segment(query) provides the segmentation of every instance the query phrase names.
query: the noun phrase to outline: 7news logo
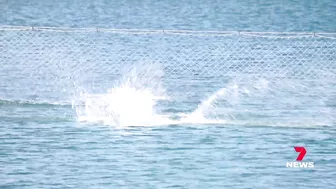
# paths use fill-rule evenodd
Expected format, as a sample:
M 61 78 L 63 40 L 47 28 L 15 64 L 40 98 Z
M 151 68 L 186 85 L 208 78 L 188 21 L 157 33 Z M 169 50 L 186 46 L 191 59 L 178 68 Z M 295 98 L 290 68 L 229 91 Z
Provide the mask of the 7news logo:
M 296 146 L 298 147 L 294 147 L 295 151 L 299 153 L 298 158 L 297 156 L 296 162 L 287 162 L 286 165 L 287 168 L 314 168 L 314 162 L 304 162 L 302 161 L 307 152 L 305 148 L 303 147 L 302 147 Z

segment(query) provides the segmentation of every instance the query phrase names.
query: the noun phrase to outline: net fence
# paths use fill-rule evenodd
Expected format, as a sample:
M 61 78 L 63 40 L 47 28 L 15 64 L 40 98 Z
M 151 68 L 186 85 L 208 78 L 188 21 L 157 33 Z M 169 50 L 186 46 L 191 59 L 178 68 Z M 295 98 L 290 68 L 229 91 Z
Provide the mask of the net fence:
M 336 75 L 336 34 L 330 33 L 274 33 L 191 31 L 137 30 L 89 29 L 13 27 L 0 27 L 0 97 L 4 99 L 48 99 L 68 101 L 79 92 L 102 93 L 112 86 L 121 78 L 131 72 L 134 67 L 141 71 L 140 75 L 147 75 L 142 84 L 149 85 L 160 77 L 160 84 L 164 86 L 166 93 L 173 97 L 179 97 L 180 101 L 187 102 L 194 98 L 200 100 L 207 94 L 211 94 L 215 89 L 219 89 L 232 83 L 242 86 L 247 95 L 251 93 L 258 97 L 259 92 L 255 91 L 265 84 L 269 90 L 268 96 L 259 97 L 259 101 L 265 101 L 271 97 L 278 99 L 282 96 L 281 101 L 288 104 L 288 100 L 292 100 L 291 106 L 301 105 L 312 106 L 321 103 L 326 107 L 335 107 Z M 273 105 L 276 101 L 268 102 Z M 267 109 L 265 102 L 263 108 Z M 329 109 L 334 112 L 334 108 Z

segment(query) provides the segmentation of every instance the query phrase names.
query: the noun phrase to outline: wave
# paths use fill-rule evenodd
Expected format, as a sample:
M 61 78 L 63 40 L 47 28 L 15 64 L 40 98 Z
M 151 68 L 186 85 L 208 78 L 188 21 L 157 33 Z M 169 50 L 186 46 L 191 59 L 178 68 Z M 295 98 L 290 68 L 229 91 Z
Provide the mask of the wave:
M 38 107 L 43 107 L 58 106 L 71 107 L 71 103 L 67 102 L 54 102 L 39 100 L 20 100 L 4 99 L 0 99 L 0 106 L 18 106 L 27 107 L 31 106 Z
M 76 121 L 76 119 L 71 111 L 71 104 L 67 102 L 56 102 L 36 100 L 14 100 L 0 99 L 0 120 L 3 122 L 17 123 L 21 124 L 24 122 L 31 122 L 36 123 L 49 124 L 63 122 L 69 122 Z M 17 110 L 18 106 L 20 109 L 25 108 L 29 109 L 29 113 L 23 111 L 18 110 L 18 112 L 13 112 L 13 110 Z M 58 114 L 61 110 L 62 114 Z
M 67 122 L 72 122 L 77 120 L 73 117 L 67 116 L 62 117 L 60 116 L 56 117 L 52 115 L 51 116 L 29 115 L 15 115 L 5 116 L 1 115 L 0 118 L 1 121 L 5 122 L 18 123 L 22 124 L 24 122 L 31 122 L 43 124 L 49 124 Z

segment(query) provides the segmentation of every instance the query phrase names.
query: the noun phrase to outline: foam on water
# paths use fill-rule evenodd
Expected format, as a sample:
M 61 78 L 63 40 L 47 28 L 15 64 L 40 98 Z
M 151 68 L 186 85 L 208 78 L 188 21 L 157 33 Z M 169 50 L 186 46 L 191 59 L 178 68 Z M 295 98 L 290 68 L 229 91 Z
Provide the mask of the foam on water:
M 226 123 L 227 121 L 217 118 L 213 111 L 215 107 L 215 102 L 227 94 L 227 92 L 226 88 L 222 88 L 216 92 L 203 101 L 199 104 L 198 108 L 191 113 L 185 114 L 181 114 L 182 117 L 181 122 L 186 123 Z M 210 120 L 208 116 L 213 116 Z
M 164 114 L 158 110 L 157 105 L 158 101 L 165 101 L 170 100 L 162 86 L 163 71 L 157 64 L 141 64 L 129 69 L 125 69 L 122 79 L 113 87 L 107 90 L 107 92 L 103 94 L 97 94 L 81 93 L 73 103 L 73 106 L 76 110 L 77 116 L 79 121 L 94 122 L 100 122 L 108 125 L 119 126 L 144 126 L 163 125 L 187 123 L 223 123 L 226 121 L 214 119 L 207 119 L 203 114 L 205 110 L 210 108 L 212 103 L 217 97 L 223 93 L 224 89 L 220 90 L 205 101 L 192 113 L 184 114 L 184 113 L 175 115 L 169 114 Z
M 162 84 L 164 74 L 161 68 L 158 64 L 140 64 L 124 70 L 124 74 L 119 81 L 104 93 L 99 94 L 95 94 L 83 92 L 77 97 L 73 103 L 79 121 L 101 123 L 108 125 L 119 126 L 146 126 L 180 124 L 226 124 L 282 126 L 305 126 L 309 125 L 318 126 L 333 125 L 329 110 L 324 106 L 317 106 L 313 108 L 308 108 L 304 107 L 305 103 L 302 99 L 300 95 L 292 95 L 305 92 L 309 92 L 306 87 L 301 89 L 283 81 L 281 83 L 271 82 L 262 78 L 256 80 L 252 79 L 243 80 L 243 81 L 227 83 L 226 86 L 221 88 L 200 102 L 196 109 L 190 112 L 170 113 L 160 111 L 158 105 L 162 101 L 171 101 Z M 310 116 L 322 111 L 326 111 L 318 119 Z M 299 108 L 292 107 L 299 105 Z
M 105 94 L 95 94 L 81 93 L 79 99 L 76 99 L 76 103 L 81 102 L 80 106 L 75 106 L 79 122 L 80 121 L 97 122 L 101 122 L 105 124 L 117 126 L 137 126 L 154 125 L 167 124 L 171 123 L 171 120 L 165 116 L 158 113 L 155 107 L 156 107 L 158 101 L 167 99 L 164 88 L 161 86 L 161 82 L 163 75 L 162 69 L 156 64 L 142 64 L 125 70 L 121 80 L 111 88 L 107 90 Z
M 148 89 L 138 89 L 131 86 L 127 84 L 118 87 L 109 89 L 106 94 L 89 94 L 84 97 L 84 109 L 77 109 L 77 113 L 79 121 L 100 122 L 111 125 L 120 126 L 138 126 L 153 125 L 168 124 L 172 122 L 166 117 L 157 113 L 155 108 L 156 104 L 160 97 L 156 96 Z

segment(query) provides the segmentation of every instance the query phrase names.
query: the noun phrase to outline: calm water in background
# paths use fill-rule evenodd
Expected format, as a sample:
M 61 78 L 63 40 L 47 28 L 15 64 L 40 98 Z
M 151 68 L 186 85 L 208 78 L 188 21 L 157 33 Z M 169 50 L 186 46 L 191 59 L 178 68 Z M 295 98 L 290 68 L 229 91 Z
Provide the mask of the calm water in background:
M 0 0 L 0 24 L 11 25 L 44 26 L 99 27 L 147 29 L 176 29 L 199 30 L 220 30 L 259 31 L 307 31 L 336 32 L 336 27 L 335 2 L 331 0 L 272 0 L 268 1 L 254 0 L 245 0 L 241 1 L 231 0 L 220 1 L 216 0 L 203 1 L 199 0 L 167 1 L 168 0 L 160 1 L 146 0 L 142 1 L 130 0 L 111 1 L 105 0 L 92 1 L 84 0 L 85 1 L 75 0 L 70 2 L 66 0 L 53 1 L 51 0 L 42 1 L 34 0 L 30 1 L 18 0 Z
M 30 63 L 42 65 L 41 61 L 47 64 L 49 57 L 56 58 L 58 54 L 29 54 L 29 58 L 21 57 L 22 45 L 31 41 L 42 46 L 50 42 L 63 42 L 59 44 L 52 44 L 50 50 L 61 46 L 60 50 L 75 52 L 77 47 L 69 51 L 67 44 L 77 44 L 68 37 L 63 37 L 56 33 L 54 38 L 48 33 L 36 37 L 30 33 L 21 38 L 19 34 L 3 35 L 2 39 L 21 39 L 17 45 L 6 45 L 1 47 L 0 72 L 0 114 L 0 188 L 116 188 L 120 187 L 129 188 L 233 188 L 335 188 L 336 169 L 335 108 L 335 82 L 325 79 L 328 84 L 319 89 L 328 95 L 328 113 L 321 117 L 325 121 L 330 121 L 328 125 L 311 122 L 284 125 L 276 115 L 281 115 L 271 99 L 266 99 L 267 95 L 250 98 L 251 104 L 243 103 L 236 107 L 237 111 L 251 107 L 258 111 L 258 100 L 266 100 L 275 114 L 269 118 L 273 124 L 171 124 L 156 126 L 118 128 L 103 124 L 78 122 L 76 112 L 71 106 L 68 90 L 58 90 L 64 83 L 54 81 L 52 77 L 42 73 L 51 71 L 54 75 L 67 77 L 62 72 L 67 72 L 52 66 L 34 67 L 42 72 L 33 76 L 30 71 L 35 69 Z M 95 27 L 150 29 L 231 30 L 266 31 L 313 31 L 336 32 L 336 6 L 334 1 L 224 1 L 145 1 L 141 2 L 133 1 L 54 1 L 18 1 L 0 0 L 0 25 Z M 209 78 L 201 78 L 188 93 L 196 93 L 193 98 L 187 99 L 182 95 L 171 92 L 173 97 L 180 98 L 180 103 L 167 104 L 166 112 L 189 112 L 195 109 L 199 103 L 220 88 L 217 83 L 223 82 L 226 88 L 231 82 Z M 108 60 L 117 57 L 106 52 L 107 65 L 85 75 L 82 71 L 77 77 L 81 77 L 83 84 L 89 78 L 96 80 L 94 92 L 102 92 L 113 78 L 109 72 Z M 285 167 L 287 161 L 295 161 L 297 154 L 292 147 L 305 146 L 308 151 L 304 161 L 315 161 L 315 169 L 290 169 Z M 102 44 L 95 52 L 91 47 L 88 55 L 94 54 L 98 57 L 81 57 L 80 66 L 86 71 L 99 65 L 100 52 L 113 45 L 109 43 L 101 36 L 98 41 Z M 155 51 L 156 47 L 136 47 L 137 42 L 129 42 L 129 37 L 111 37 L 120 44 L 134 44 L 129 49 L 139 52 Z M 272 94 L 284 101 L 288 95 L 297 94 L 292 91 L 283 91 L 284 86 L 274 81 L 280 93 Z M 305 95 L 293 98 L 303 104 L 305 97 L 308 105 L 319 106 L 308 101 L 319 101 L 320 97 Z M 165 81 L 168 90 L 181 91 L 178 85 L 173 82 Z M 76 56 L 67 56 L 59 59 L 70 61 L 69 65 L 76 65 Z M 166 40 L 188 45 L 188 38 L 184 37 L 179 40 Z M 335 54 L 331 54 L 330 68 L 335 70 Z M 23 51 L 34 52 L 34 47 L 24 47 Z M 301 88 L 302 92 L 312 94 L 312 90 Z M 246 121 L 259 119 L 252 114 Z M 168 60 L 163 55 L 156 59 Z M 194 39 L 189 44 L 195 44 L 198 39 Z M 127 53 L 120 57 L 127 59 Z M 145 40 L 138 44 L 150 43 Z M 11 40 L 2 44 L 12 44 Z M 312 110 L 311 117 L 317 113 Z M 306 86 L 315 86 L 315 82 Z M 9 55 L 15 58 L 9 58 L 4 55 Z M 333 42 L 329 42 L 334 50 Z M 289 115 L 289 119 L 296 118 Z

